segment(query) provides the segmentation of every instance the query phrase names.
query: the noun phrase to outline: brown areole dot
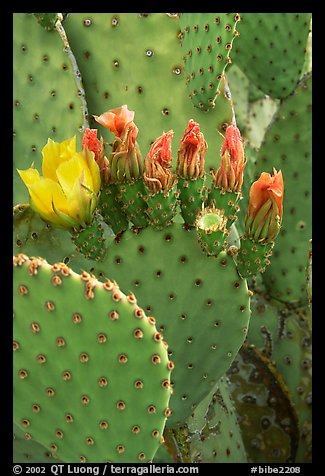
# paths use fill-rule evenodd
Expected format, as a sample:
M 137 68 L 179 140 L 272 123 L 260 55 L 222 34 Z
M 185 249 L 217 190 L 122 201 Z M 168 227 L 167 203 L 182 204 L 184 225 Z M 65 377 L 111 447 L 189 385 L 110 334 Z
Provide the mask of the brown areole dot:
M 72 378 L 71 372 L 66 370 L 66 371 L 63 372 L 62 376 L 63 380 L 67 381 L 71 379 L 71 376 Z
M 127 363 L 128 359 L 128 356 L 125 354 L 120 354 L 118 358 L 119 363 L 123 364 Z
M 89 358 L 89 355 L 86 353 L 84 352 L 80 354 L 79 359 L 81 363 L 85 363 L 88 362 Z
M 28 376 L 28 372 L 26 370 L 22 369 L 18 372 L 20 378 L 23 379 L 27 378 Z
M 88 405 L 90 403 L 90 399 L 87 395 L 83 395 L 80 400 L 83 405 Z
M 100 429 L 105 430 L 109 427 L 109 425 L 107 421 L 105 420 L 101 420 L 99 424 Z
M 133 332 L 133 336 L 137 339 L 142 339 L 144 335 L 143 331 L 140 329 L 135 329 Z
M 98 333 L 97 339 L 100 344 L 104 343 L 107 341 L 107 337 L 106 334 L 102 333 L 100 333 L 99 335 Z
M 64 338 L 60 337 L 59 336 L 56 340 L 56 345 L 61 348 L 62 346 L 63 348 L 66 344 Z
M 65 417 L 65 421 L 68 423 L 72 423 L 74 420 L 73 416 L 70 414 L 66 414 Z
M 116 408 L 122 411 L 125 410 L 126 406 L 125 402 L 121 400 L 116 403 Z
M 106 387 L 108 384 L 108 379 L 107 381 L 106 377 L 100 377 L 98 381 L 99 386 L 102 387 Z
M 72 319 L 74 324 L 78 324 L 81 323 L 82 319 L 82 318 L 81 314 L 77 313 L 74 313 L 72 317 Z
M 46 358 L 43 354 L 39 354 L 37 357 L 37 359 L 38 363 L 43 364 L 46 362 Z
M 62 439 L 64 435 L 63 431 L 59 429 L 55 432 L 56 437 Z
M 51 283 L 56 287 L 60 286 L 62 283 L 62 278 L 60 276 L 56 275 L 54 275 L 51 279 Z
M 34 323 L 31 324 L 31 329 L 33 333 L 37 333 L 40 332 L 40 328 L 39 324 L 34 322 Z
M 45 304 L 45 308 L 50 312 L 54 311 L 55 309 L 55 304 L 51 301 L 46 301 Z
M 152 363 L 155 365 L 160 364 L 161 360 L 160 356 L 156 354 L 154 354 L 151 358 Z

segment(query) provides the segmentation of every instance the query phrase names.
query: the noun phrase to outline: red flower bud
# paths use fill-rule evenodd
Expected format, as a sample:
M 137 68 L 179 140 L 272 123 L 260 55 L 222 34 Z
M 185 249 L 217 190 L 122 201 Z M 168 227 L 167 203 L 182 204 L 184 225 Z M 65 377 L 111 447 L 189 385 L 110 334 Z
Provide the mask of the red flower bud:
M 105 183 L 109 182 L 109 167 L 108 160 L 105 156 L 105 152 L 103 138 L 97 139 L 97 129 L 92 129 L 86 128 L 82 141 L 82 148 L 87 147 L 89 151 L 94 152 L 94 158 L 98 165 L 99 166 L 102 182 Z
M 240 192 L 243 181 L 243 172 L 246 164 L 243 143 L 240 132 L 235 124 L 232 124 L 227 127 L 225 140 L 221 148 L 221 161 L 220 166 L 216 173 L 212 173 L 214 186 L 230 192 Z
M 195 179 L 199 177 L 204 177 L 205 172 L 204 169 L 204 157 L 208 147 L 202 132 L 200 132 L 200 125 L 190 118 L 187 128 L 181 141 L 180 147 L 178 151 L 178 157 L 176 169 L 177 175 L 185 179 Z
M 151 192 L 154 193 L 171 190 L 176 181 L 175 176 L 171 173 L 170 169 L 172 165 L 172 159 L 171 144 L 174 132 L 175 131 L 171 130 L 165 133 L 164 133 L 153 142 L 145 160 L 145 168 L 144 179 L 145 183 Z

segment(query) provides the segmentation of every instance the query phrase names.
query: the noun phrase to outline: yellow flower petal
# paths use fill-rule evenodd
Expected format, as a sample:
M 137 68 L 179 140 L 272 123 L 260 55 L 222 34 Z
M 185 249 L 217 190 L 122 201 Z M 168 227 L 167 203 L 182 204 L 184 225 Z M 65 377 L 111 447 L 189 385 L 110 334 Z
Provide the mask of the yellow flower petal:
M 70 159 L 75 155 L 76 151 L 76 136 L 75 136 L 60 143 L 56 142 L 49 138 L 47 144 L 43 147 L 42 152 L 43 159 L 42 168 L 43 177 L 51 179 L 57 182 L 58 181 L 56 171 L 59 165 Z
M 83 149 L 83 153 L 86 159 L 87 163 L 92 179 L 92 185 L 93 183 L 92 189 L 96 194 L 100 191 L 101 182 L 100 169 L 97 162 L 95 160 L 95 154 L 92 152 L 87 148 Z
M 66 223 L 54 212 L 53 205 L 62 212 L 68 215 L 68 208 L 67 199 L 62 190 L 59 184 L 50 179 L 41 177 L 39 181 L 29 186 L 29 191 L 31 199 L 31 207 L 46 220 L 60 226 L 66 227 Z
M 85 157 L 81 154 L 77 153 L 73 158 L 60 164 L 56 171 L 56 174 L 60 184 L 66 196 L 70 195 L 71 191 L 74 187 L 76 180 L 82 176 L 83 184 L 87 187 L 92 190 L 93 188 L 93 183 L 91 174 L 86 162 Z
M 38 182 L 39 182 L 40 178 L 40 176 L 38 170 L 31 167 L 32 168 L 30 168 L 26 170 L 21 170 L 17 169 L 18 172 L 21 178 L 27 187 L 29 188 L 29 186 Z
M 83 178 L 82 176 L 79 178 L 77 178 L 71 191 L 67 198 L 68 207 L 69 211 L 69 215 L 75 217 L 77 221 L 84 226 L 91 222 L 92 214 L 91 206 L 94 193 L 82 185 Z

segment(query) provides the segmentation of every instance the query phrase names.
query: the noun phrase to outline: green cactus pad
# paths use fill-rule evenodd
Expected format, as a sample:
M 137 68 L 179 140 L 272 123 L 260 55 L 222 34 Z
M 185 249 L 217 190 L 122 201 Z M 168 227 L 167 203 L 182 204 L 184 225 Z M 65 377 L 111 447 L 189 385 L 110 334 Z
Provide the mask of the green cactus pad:
M 115 282 L 100 283 L 85 271 L 79 276 L 64 264 L 49 265 L 44 259 L 30 259 L 25 255 L 19 254 L 14 259 L 14 422 L 30 436 L 66 462 L 148 462 L 152 459 L 159 445 L 166 418 L 169 414 L 170 382 L 170 364 L 165 343 L 153 322 L 137 304 L 134 294 L 124 295 Z
M 147 192 L 143 180 L 139 179 L 131 182 L 126 182 L 122 184 L 117 184 L 119 192 L 118 195 L 118 199 L 122 204 L 122 210 L 130 221 L 137 227 L 142 228 L 148 226 L 148 221 L 147 216 L 145 212 L 147 208 L 146 198 L 147 198 L 146 194 Z
M 281 375 L 271 362 L 256 348 L 252 345 L 244 344 L 227 374 L 231 383 L 230 388 L 236 409 L 249 462 L 260 463 L 293 463 L 296 456 L 299 438 L 298 417 L 290 397 L 289 391 Z
M 230 88 L 233 105 L 234 110 L 236 115 L 236 121 L 237 125 L 241 132 L 244 137 L 246 128 L 247 122 L 249 94 L 250 82 L 245 74 L 241 70 L 237 65 L 233 64 L 227 70 L 225 76 Z
M 239 202 L 242 198 L 241 192 L 232 192 L 224 191 L 221 189 L 212 185 L 209 192 L 208 198 L 208 202 L 210 206 L 215 205 L 219 210 L 224 210 L 224 215 L 228 218 L 227 223 L 227 229 L 237 220 L 237 214 L 240 209 Z
M 312 352 L 311 348 L 312 338 L 309 322 L 310 316 L 310 310 L 301 309 L 291 310 L 284 307 L 279 307 L 279 303 L 266 301 L 262 296 L 256 294 L 252 299 L 252 316 L 248 336 L 248 342 L 255 345 L 269 360 L 276 363 L 277 369 L 281 374 L 290 392 L 299 420 L 300 439 L 295 462 L 311 462 L 311 435 L 312 417 L 311 413 L 312 397 Z
M 66 262 L 76 249 L 71 240 L 70 234 L 65 230 L 53 227 L 52 225 L 46 223 L 40 218 L 38 214 L 34 212 L 28 204 L 18 204 L 13 209 L 13 250 L 15 254 L 24 253 L 30 256 L 46 256 L 49 261 L 56 262 Z
M 103 227 L 101 223 L 101 217 L 99 214 L 95 213 L 93 217 L 93 221 L 90 225 L 79 230 L 72 230 L 72 239 L 76 247 L 77 251 L 81 252 L 87 259 L 100 260 L 104 257 L 105 251 L 106 249 L 104 235 L 104 231 Z
M 205 159 L 207 168 L 218 167 L 220 159 L 218 154 L 223 140 L 216 131 L 223 132 L 232 119 L 232 108 L 222 83 L 216 102 L 216 107 L 207 114 L 192 105 L 185 86 L 185 76 L 179 36 L 181 28 L 178 15 L 161 13 L 140 14 L 136 13 L 70 13 L 65 20 L 64 25 L 71 47 L 76 57 L 87 93 L 87 101 L 90 115 L 98 115 L 110 109 L 118 107 L 123 104 L 127 104 L 129 110 L 135 111 L 135 122 L 139 129 L 137 140 L 144 157 L 153 141 L 165 131 L 174 129 L 174 136 L 172 146 L 172 156 L 176 158 L 180 142 L 190 118 L 198 122 L 207 142 L 216 145 L 208 150 Z M 105 140 L 113 140 L 113 134 L 99 125 L 100 130 Z M 98 127 L 95 122 L 90 126 Z
M 104 221 L 111 227 L 115 235 L 122 231 L 128 230 L 128 220 L 126 216 L 122 210 L 122 203 L 118 200 L 119 190 L 118 185 L 113 183 L 106 186 L 102 186 L 101 193 L 99 199 L 98 205 L 98 209 L 102 216 Z
M 47 449 L 39 443 L 32 439 L 29 439 L 28 432 L 19 428 L 15 423 L 13 426 L 13 463 L 49 463 L 56 464 L 63 463 L 63 461 L 59 459 Z
M 306 290 L 310 306 L 312 303 L 312 239 L 310 239 L 310 249 L 308 253 L 308 258 L 306 268 Z
M 173 394 L 170 405 L 174 413 L 168 420 L 169 426 L 187 417 L 193 409 L 209 392 L 211 388 L 227 369 L 244 341 L 248 326 L 250 313 L 249 302 L 249 294 L 246 282 L 239 277 L 232 257 L 221 251 L 217 260 L 202 253 L 197 242 L 196 231 L 184 229 L 181 224 L 174 223 L 163 231 L 157 231 L 149 227 L 143 230 L 127 231 L 110 245 L 104 262 L 95 266 L 94 273 L 106 275 L 109 271 L 110 278 L 118 281 L 122 288 L 136 293 L 140 305 L 157 318 L 157 328 L 163 331 L 170 346 L 169 354 L 175 365 L 172 377 L 173 384 Z
M 227 217 L 224 216 L 223 212 L 213 207 L 211 210 L 209 207 L 201 209 L 203 210 L 198 214 L 195 224 L 197 231 L 197 235 L 198 241 L 203 252 L 209 256 L 213 256 L 217 257 L 221 251 L 225 251 L 227 247 L 228 243 L 226 239 L 229 234 L 229 232 L 226 227 L 227 223 Z
M 179 202 L 181 210 L 181 214 L 183 218 L 185 223 L 190 226 L 194 226 L 196 218 L 198 214 L 202 208 L 202 204 L 205 200 L 206 191 L 205 186 L 205 179 L 200 177 L 193 179 L 186 179 L 179 177 L 177 185 L 179 192 Z
M 262 243 L 256 242 L 245 236 L 241 236 L 241 246 L 239 252 L 237 256 L 237 262 L 238 270 L 242 277 L 249 277 L 255 275 L 259 272 L 264 273 L 266 269 L 271 263 L 270 259 L 272 255 L 272 250 L 274 246 L 274 242 L 270 243 Z
M 191 461 L 195 463 L 207 462 L 216 463 L 243 463 L 247 462 L 246 454 L 236 413 L 230 394 L 226 378 L 222 377 L 216 386 L 194 411 L 192 415 L 187 419 L 186 423 L 190 441 L 190 449 Z
M 231 61 L 229 55 L 231 51 L 233 41 L 237 34 L 236 29 L 237 22 L 240 20 L 240 15 L 233 13 L 181 13 L 180 18 L 182 37 L 181 43 L 182 47 L 183 59 L 185 63 L 185 78 L 190 97 L 194 105 L 202 110 L 207 111 L 214 107 L 216 95 L 218 94 L 220 82 L 227 66 Z
M 259 149 L 263 141 L 265 133 L 272 119 L 278 108 L 280 101 L 267 96 L 264 97 L 256 100 L 249 103 L 248 109 L 248 113 L 246 122 L 245 135 L 250 145 L 251 146 Z M 247 146 L 245 149 L 247 153 Z
M 177 212 L 176 205 L 177 207 L 177 196 L 178 198 L 177 183 L 168 191 L 164 191 L 152 194 L 148 191 L 146 201 L 148 208 L 146 209 L 146 213 L 149 219 L 149 224 L 158 230 L 160 230 L 167 226 L 171 225 L 175 216 Z
M 238 65 L 251 81 L 266 94 L 275 98 L 285 98 L 295 89 L 297 83 L 301 77 L 304 63 L 307 40 L 310 27 L 311 13 L 241 13 L 241 21 L 239 27 L 240 37 L 234 44 L 232 52 L 232 59 L 234 64 Z
M 311 114 L 311 101 L 312 77 L 308 74 L 299 84 L 293 95 L 282 102 L 265 136 L 257 158 L 255 172 L 255 181 L 262 171 L 272 172 L 273 167 L 282 170 L 284 185 L 284 203 L 282 227 L 276 239 L 276 244 L 272 257 L 272 264 L 263 275 L 263 280 L 272 296 L 283 301 L 293 301 L 307 303 L 305 273 L 306 259 L 309 249 L 309 241 L 311 234 L 312 217 L 311 210 L 312 203 L 311 156 L 312 147 L 311 138 L 312 119 Z
M 62 18 L 62 14 L 58 13 L 34 13 L 35 18 L 36 18 L 38 23 L 46 30 L 53 30 L 55 27 L 56 22 L 61 18 Z
M 80 92 L 76 86 L 73 68 L 68 56 L 63 50 L 63 44 L 58 33 L 54 31 L 46 31 L 38 25 L 33 15 L 24 13 L 14 13 L 13 18 L 13 61 L 13 120 L 14 134 L 13 147 L 14 161 L 13 165 L 14 175 L 13 189 L 14 195 L 14 203 L 23 203 L 28 201 L 28 192 L 16 169 L 28 169 L 34 161 L 36 167 L 40 172 L 42 159 L 41 151 L 48 138 L 60 142 L 74 135 L 78 137 L 84 122 L 83 112 L 80 107 L 81 101 Z

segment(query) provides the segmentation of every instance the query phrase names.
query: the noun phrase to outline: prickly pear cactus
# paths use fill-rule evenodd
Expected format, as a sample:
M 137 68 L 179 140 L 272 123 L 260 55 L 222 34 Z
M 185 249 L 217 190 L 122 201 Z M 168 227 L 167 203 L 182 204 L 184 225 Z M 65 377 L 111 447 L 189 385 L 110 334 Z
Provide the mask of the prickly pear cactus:
M 175 365 L 172 377 L 173 393 L 170 406 L 173 412 L 168 421 L 168 426 L 186 418 L 224 373 L 235 357 L 246 336 L 250 317 L 249 293 L 246 282 L 238 276 L 233 258 L 222 251 L 218 258 L 208 258 L 201 250 L 198 244 L 195 230 L 185 230 L 181 224 L 176 223 L 161 232 L 148 228 L 136 233 L 129 231 L 111 244 L 105 261 L 97 265 L 93 272 L 105 274 L 109 269 L 111 278 L 117 280 L 123 289 L 128 289 L 135 293 L 142 307 L 156 317 L 158 327 L 164 334 L 169 344 L 169 354 Z
M 62 263 L 50 265 L 41 259 L 30 259 L 21 254 L 14 257 L 15 327 L 13 349 L 15 353 L 14 366 L 14 421 L 22 429 L 26 429 L 25 437 L 38 441 L 64 461 L 83 462 L 107 461 L 118 462 L 150 461 L 158 448 L 166 419 L 170 412 L 168 406 L 170 395 L 170 362 L 167 355 L 167 345 L 156 328 L 152 318 L 148 318 L 138 305 L 133 294 L 126 296 L 122 293 L 116 283 L 108 280 L 103 285 L 87 273 L 78 275 Z M 74 301 L 67 302 L 67 295 L 74 295 Z
M 223 462 L 241 463 L 246 462 L 246 454 L 233 402 L 229 390 L 229 386 L 225 378 L 222 377 L 206 398 L 198 406 L 184 424 L 166 433 L 167 445 L 172 443 L 171 435 L 179 445 L 181 452 L 180 462 L 188 462 L 192 461 L 197 463 L 208 462 L 212 463 Z
M 233 45 L 232 44 L 238 33 L 236 29 L 237 24 L 240 19 L 240 15 L 236 13 L 209 14 L 205 13 L 182 13 L 180 17 L 180 21 L 182 29 L 182 49 L 185 66 L 186 82 L 189 92 L 189 96 L 195 106 L 207 111 L 214 106 L 216 98 L 219 93 L 219 85 L 227 66 L 231 61 L 230 53 Z
M 14 60 L 13 75 L 13 119 L 14 185 L 13 189 L 15 204 L 27 201 L 28 197 L 15 168 L 29 167 L 33 161 L 36 167 L 41 164 L 41 149 L 44 144 L 44 138 L 53 138 L 68 137 L 81 132 L 84 125 L 86 111 L 83 106 L 82 98 L 84 93 L 76 81 L 75 71 L 67 53 L 63 51 L 64 45 L 56 30 L 48 31 L 38 24 L 33 14 L 15 13 L 13 17 L 14 38 L 13 49 Z
M 283 227 L 278 238 L 279 248 L 275 250 L 272 259 L 273 266 L 264 274 L 263 279 L 272 296 L 283 301 L 294 301 L 298 303 L 307 303 L 305 274 L 306 258 L 309 248 L 309 240 L 311 236 L 311 202 L 312 198 L 311 187 L 311 109 L 312 77 L 309 73 L 300 82 L 292 95 L 282 102 L 271 123 L 264 137 L 256 162 L 256 177 L 271 161 L 275 168 L 282 170 L 286 184 L 286 206 L 284 210 Z
M 181 462 L 311 463 L 311 280 L 311 101 L 312 69 L 311 17 L 310 13 L 29 13 L 15 13 L 14 18 L 14 201 L 13 224 L 14 278 L 14 462 Z
M 17 463 L 63 463 L 63 461 L 58 459 L 57 457 L 48 450 L 44 446 L 32 439 L 26 438 L 26 432 L 17 425 L 13 424 L 13 461 Z
M 233 60 L 263 93 L 276 98 L 283 98 L 293 92 L 302 74 L 306 50 L 308 36 L 310 29 L 311 13 L 243 13 L 238 27 L 240 34 L 240 41 L 235 41 L 232 56 Z
M 188 119 L 192 118 L 199 123 L 207 141 L 215 144 L 215 148 L 208 151 L 206 159 L 208 167 L 216 167 L 219 159 L 217 152 L 222 142 L 216 131 L 222 132 L 232 119 L 231 105 L 225 93 L 224 85 L 221 85 L 215 108 L 207 114 L 192 105 L 185 86 L 185 73 L 180 42 L 181 28 L 178 14 L 153 13 L 76 13 L 69 14 L 64 24 L 70 43 L 76 57 L 87 93 L 87 99 L 90 116 L 123 104 L 128 104 L 129 108 L 136 111 L 139 130 L 139 143 L 142 151 L 148 151 L 151 144 L 162 132 L 173 128 L 175 132 L 173 150 L 173 156 L 176 162 L 177 152 L 175 144 L 179 142 L 185 129 Z

